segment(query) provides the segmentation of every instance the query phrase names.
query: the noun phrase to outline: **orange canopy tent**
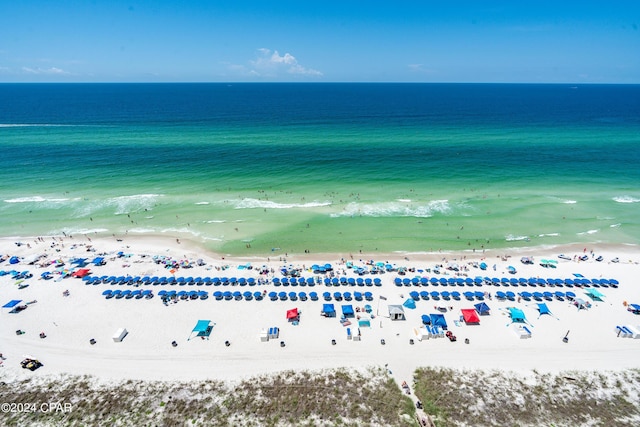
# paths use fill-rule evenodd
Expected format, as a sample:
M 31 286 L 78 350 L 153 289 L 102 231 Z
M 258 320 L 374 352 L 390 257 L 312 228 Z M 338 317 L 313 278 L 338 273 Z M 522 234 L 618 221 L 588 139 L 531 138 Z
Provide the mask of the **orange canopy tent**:
M 479 324 L 480 320 L 478 315 L 475 309 L 461 309 L 462 314 L 464 322 L 467 324 Z

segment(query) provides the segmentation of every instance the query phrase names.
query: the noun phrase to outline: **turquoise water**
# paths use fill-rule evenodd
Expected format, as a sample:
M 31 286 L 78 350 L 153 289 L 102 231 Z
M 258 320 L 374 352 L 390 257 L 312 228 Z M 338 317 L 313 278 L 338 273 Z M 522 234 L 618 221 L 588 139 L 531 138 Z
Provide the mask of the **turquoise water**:
M 423 251 L 517 247 L 585 242 L 640 244 L 640 86 L 312 84 L 163 84 L 159 85 L 119 84 L 115 85 L 0 85 L 0 216 L 0 236 L 20 236 L 59 234 L 141 235 L 154 234 L 194 239 L 217 251 L 230 254 L 268 254 L 279 252 Z

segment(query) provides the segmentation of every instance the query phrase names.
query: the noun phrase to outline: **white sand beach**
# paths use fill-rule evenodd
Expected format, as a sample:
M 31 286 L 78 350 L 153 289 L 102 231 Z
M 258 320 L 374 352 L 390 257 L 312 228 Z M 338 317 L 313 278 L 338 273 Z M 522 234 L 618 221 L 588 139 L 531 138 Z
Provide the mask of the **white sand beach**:
M 625 304 L 640 303 L 640 286 L 636 283 L 640 267 L 640 249 L 633 246 L 606 246 L 542 248 L 494 253 L 382 254 L 274 254 L 269 258 L 227 258 L 207 252 L 192 243 L 152 237 L 96 238 L 78 237 L 8 238 L 0 239 L 1 270 L 8 273 L 0 277 L 1 305 L 17 299 L 27 308 L 15 314 L 5 307 L 0 314 L 0 350 L 4 358 L 0 372 L 1 381 L 9 382 L 31 377 L 66 373 L 92 375 L 100 379 L 136 379 L 183 380 L 211 378 L 232 381 L 274 371 L 387 365 L 396 378 L 410 380 L 414 369 L 421 366 L 492 369 L 511 371 L 620 370 L 638 367 L 637 357 L 640 339 L 618 337 L 614 327 L 626 325 L 640 333 L 640 317 L 627 310 Z M 603 301 L 594 300 L 585 294 L 587 288 L 512 286 L 396 286 L 394 279 L 420 277 L 575 278 L 577 273 L 588 279 L 617 279 L 618 287 L 598 287 Z M 74 258 L 87 258 L 88 263 L 98 256 L 104 256 L 106 265 L 87 265 L 93 276 L 249 277 L 268 284 L 242 285 L 137 285 L 87 284 L 81 279 L 57 273 L 53 262 L 60 259 L 68 273 L 77 270 L 71 263 Z M 366 268 L 369 260 L 408 269 L 404 276 L 395 271 L 361 277 L 381 279 L 381 286 L 274 286 L 273 277 L 282 278 L 281 267 L 299 268 L 301 277 L 325 278 L 310 271 L 311 265 L 330 263 L 336 276 L 359 277 L 344 261 Z M 479 325 L 468 325 L 460 321 L 461 309 L 471 308 L 480 301 L 418 299 L 415 309 L 403 308 L 407 320 L 390 320 L 388 304 L 403 304 L 413 291 L 457 291 L 485 292 L 491 315 L 481 316 Z M 216 300 L 211 294 L 216 291 L 315 292 L 321 297 L 316 301 Z M 497 291 L 520 293 L 524 291 L 571 291 L 591 306 L 580 310 L 571 301 L 497 300 Z M 414 331 L 422 325 L 422 314 L 442 313 L 457 342 L 442 337 L 419 340 Z M 372 292 L 372 301 L 331 301 L 339 314 L 331 319 L 320 315 L 324 292 Z M 342 304 L 350 304 L 359 316 L 367 303 L 372 307 L 370 327 L 358 327 L 358 318 L 351 318 L 349 327 L 340 323 Z M 207 291 L 208 298 L 164 303 L 158 293 L 163 290 Z M 509 307 L 522 309 L 531 338 L 521 339 L 510 324 Z M 104 290 L 151 290 L 154 298 L 104 298 Z M 200 319 L 210 320 L 213 327 L 208 340 L 190 333 Z M 171 269 L 154 262 L 154 256 L 176 261 L 189 260 L 193 267 Z M 33 372 L 19 366 L 26 355 L 38 359 L 44 366 Z M 262 330 L 278 326 L 280 337 L 264 342 L 259 338 Z M 286 321 L 286 312 L 295 307 L 301 312 L 299 324 Z M 22 281 L 12 278 L 12 271 L 27 271 L 33 276 Z M 121 342 L 114 342 L 112 336 L 121 327 L 129 332 Z M 553 314 L 539 316 L 537 302 L 544 302 Z M 556 260 L 555 268 L 540 266 L 542 259 Z M 526 265 L 519 260 L 524 256 L 533 257 L 535 263 Z M 347 338 L 347 327 L 354 336 L 360 331 L 360 341 Z M 447 270 L 449 263 L 458 264 L 459 271 Z M 50 281 L 41 277 L 45 271 L 53 272 Z M 507 266 L 515 266 L 517 273 L 509 275 Z M 488 267 L 484 272 L 478 266 L 484 261 Z M 568 260 L 557 258 L 560 253 L 568 255 Z M 441 265 L 440 274 L 433 273 L 437 265 Z M 264 266 L 270 273 L 261 275 Z

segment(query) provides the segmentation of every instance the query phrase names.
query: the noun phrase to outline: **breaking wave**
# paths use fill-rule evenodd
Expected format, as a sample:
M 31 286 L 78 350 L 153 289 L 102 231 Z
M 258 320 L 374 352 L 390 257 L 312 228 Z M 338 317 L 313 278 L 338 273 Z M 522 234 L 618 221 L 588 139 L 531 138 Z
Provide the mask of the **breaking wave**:
M 309 208 L 329 206 L 333 203 L 330 202 L 319 202 L 297 203 L 279 203 L 267 200 L 261 200 L 250 198 L 246 198 L 241 200 L 235 205 L 235 209 L 253 209 L 257 208 L 272 209 L 280 209 L 303 208 Z
M 618 203 L 636 203 L 640 202 L 640 199 L 629 196 L 620 196 L 616 197 L 613 197 L 612 200 Z
M 397 201 L 393 202 L 384 202 L 367 204 L 355 203 L 348 203 L 341 212 L 331 214 L 331 217 L 356 216 L 381 217 L 431 217 L 435 214 L 449 214 L 452 210 L 449 204 L 448 200 L 436 200 L 423 204 L 410 204 Z

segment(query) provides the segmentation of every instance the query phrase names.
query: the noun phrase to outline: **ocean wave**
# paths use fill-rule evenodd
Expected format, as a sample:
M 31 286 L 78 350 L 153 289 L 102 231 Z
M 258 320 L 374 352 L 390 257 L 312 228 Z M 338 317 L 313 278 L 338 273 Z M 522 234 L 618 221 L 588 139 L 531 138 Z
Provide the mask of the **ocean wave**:
M 129 233 L 146 234 L 152 234 L 156 232 L 156 230 L 151 228 L 132 228 L 128 230 Z
M 119 196 L 103 199 L 91 199 L 79 206 L 74 213 L 74 217 L 78 218 L 82 218 L 90 216 L 97 212 L 107 209 L 113 209 L 113 215 L 122 215 L 139 212 L 152 210 L 157 202 L 157 199 L 164 196 L 161 194 L 136 194 L 138 195 Z
M 206 221 L 203 222 L 209 224 L 212 223 L 224 223 L 227 221 L 225 220 L 208 220 Z
M 597 233 L 601 230 L 597 229 L 593 229 L 582 232 L 577 233 L 577 235 L 588 235 Z
M 423 204 L 418 204 L 410 205 L 406 203 L 394 202 L 384 202 L 367 204 L 353 203 L 347 204 L 341 212 L 332 213 L 330 217 L 356 216 L 379 217 L 432 217 L 435 213 L 448 214 L 452 210 L 449 204 L 448 200 L 436 200 Z
M 130 213 L 153 208 L 157 198 L 163 196 L 159 194 L 136 194 L 138 195 L 120 196 L 106 200 L 108 205 L 115 205 L 116 209 L 115 214 L 118 215 Z
M 575 200 L 563 200 L 563 202 L 561 203 L 568 204 L 575 204 L 578 202 Z
M 616 228 L 621 226 L 621 223 L 615 223 L 617 224 L 612 224 L 608 227 L 612 228 Z
M 509 234 L 505 236 L 505 240 L 508 241 L 528 241 L 530 240 L 529 236 L 518 236 Z
M 556 237 L 560 235 L 560 233 L 542 233 L 544 234 L 539 234 L 538 237 Z
M 330 202 L 322 202 L 294 203 L 279 203 L 272 201 L 249 198 L 245 198 L 236 203 L 235 209 L 253 209 L 257 208 L 272 209 L 280 209 L 303 208 L 309 208 L 329 206 L 333 203 Z
M 636 203 L 640 202 L 640 199 L 629 196 L 616 196 L 618 197 L 613 197 L 612 200 L 618 203 Z
M 209 202 L 204 201 L 202 202 L 196 202 L 195 205 L 208 205 L 211 203 Z
M 105 233 L 109 231 L 109 229 L 103 228 L 77 228 L 68 227 L 60 229 L 52 230 L 47 235 L 62 235 L 64 234 L 73 236 L 74 235 L 84 235 L 101 233 Z
M 27 197 L 22 197 L 10 199 L 5 199 L 4 202 L 9 203 L 41 203 L 45 202 L 52 203 L 62 203 L 70 200 L 75 201 L 80 200 L 80 198 L 68 199 L 70 198 L 46 198 L 39 196 L 31 196 Z

